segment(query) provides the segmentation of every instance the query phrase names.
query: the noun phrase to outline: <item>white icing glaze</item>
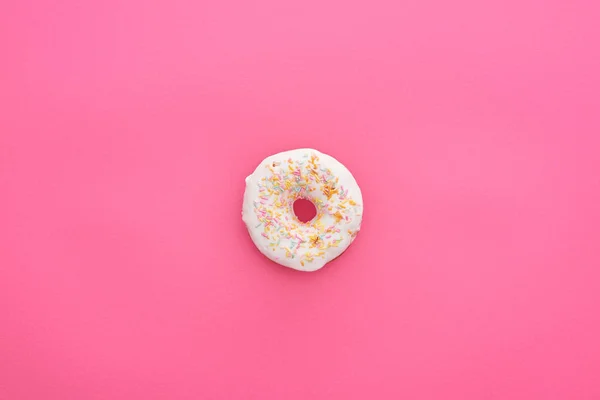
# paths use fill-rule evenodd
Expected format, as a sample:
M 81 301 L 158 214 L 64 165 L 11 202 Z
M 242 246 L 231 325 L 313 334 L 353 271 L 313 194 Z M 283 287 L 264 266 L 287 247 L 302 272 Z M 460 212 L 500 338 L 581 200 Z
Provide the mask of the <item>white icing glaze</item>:
M 266 158 L 246 180 L 242 217 L 247 226 L 250 235 L 257 248 L 267 257 L 277 263 L 300 271 L 315 271 L 343 253 L 352 242 L 360 229 L 363 211 L 363 203 L 361 191 L 355 179 L 345 166 L 332 157 L 313 149 L 297 149 L 276 154 Z M 300 222 L 293 212 L 293 202 L 299 198 L 309 199 L 316 206 L 317 216 L 307 223 Z

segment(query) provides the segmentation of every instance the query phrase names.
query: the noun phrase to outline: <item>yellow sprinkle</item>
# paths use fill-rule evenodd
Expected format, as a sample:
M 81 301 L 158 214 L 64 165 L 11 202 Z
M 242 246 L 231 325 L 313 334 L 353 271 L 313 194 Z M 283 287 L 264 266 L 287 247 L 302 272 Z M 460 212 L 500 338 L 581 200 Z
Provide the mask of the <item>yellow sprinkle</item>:
M 321 240 L 318 235 L 314 234 L 309 237 L 310 239 L 310 247 L 312 248 L 320 244 L 320 240 Z

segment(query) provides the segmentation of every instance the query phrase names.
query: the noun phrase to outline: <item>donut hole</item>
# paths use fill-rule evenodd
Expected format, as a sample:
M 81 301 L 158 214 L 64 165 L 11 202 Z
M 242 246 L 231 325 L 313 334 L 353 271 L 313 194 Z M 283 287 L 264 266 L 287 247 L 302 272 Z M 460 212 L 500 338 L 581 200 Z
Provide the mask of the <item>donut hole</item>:
M 309 222 L 316 216 L 317 212 L 316 207 L 310 200 L 302 198 L 298 198 L 300 199 L 295 200 L 293 204 L 293 210 L 296 217 L 303 223 Z

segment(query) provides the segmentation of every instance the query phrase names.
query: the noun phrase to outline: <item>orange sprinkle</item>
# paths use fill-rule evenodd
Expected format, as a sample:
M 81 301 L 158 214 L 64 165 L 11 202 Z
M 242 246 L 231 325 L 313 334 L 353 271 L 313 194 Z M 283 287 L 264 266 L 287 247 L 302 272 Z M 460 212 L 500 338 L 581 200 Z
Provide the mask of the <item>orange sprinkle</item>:
M 336 218 L 336 222 L 339 222 L 344 218 L 342 214 L 338 211 L 332 215 Z

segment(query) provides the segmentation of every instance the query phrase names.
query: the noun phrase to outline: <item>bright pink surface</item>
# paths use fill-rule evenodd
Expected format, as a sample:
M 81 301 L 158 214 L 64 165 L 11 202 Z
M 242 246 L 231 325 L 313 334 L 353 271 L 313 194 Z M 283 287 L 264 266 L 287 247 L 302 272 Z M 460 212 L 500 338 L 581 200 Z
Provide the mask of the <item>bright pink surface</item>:
M 175 399 L 458 399 L 553 399 L 600 399 L 600 80 L 598 1 L 537 0 L 287 1 L 70 1 L 7 1 L 0 6 L 0 204 L 0 400 Z M 366 207 L 363 230 L 345 255 L 317 273 L 303 274 L 275 265 L 256 252 L 239 217 L 245 178 L 265 155 L 310 145 L 337 158 L 351 168 L 362 188 Z

